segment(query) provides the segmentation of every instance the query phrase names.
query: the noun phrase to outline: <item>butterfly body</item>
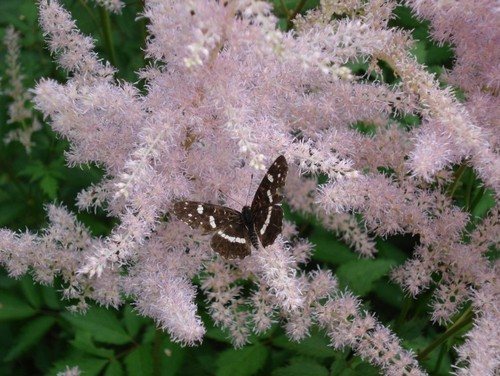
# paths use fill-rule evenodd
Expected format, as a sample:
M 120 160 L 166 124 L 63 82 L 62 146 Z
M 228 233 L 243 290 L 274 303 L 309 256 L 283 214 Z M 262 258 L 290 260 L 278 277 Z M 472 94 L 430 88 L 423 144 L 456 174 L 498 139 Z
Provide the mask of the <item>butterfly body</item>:
M 174 204 L 174 214 L 181 220 L 193 228 L 200 228 L 208 233 L 214 233 L 211 242 L 211 248 L 226 258 L 245 257 L 251 253 L 251 247 L 258 249 L 261 244 L 264 248 L 273 243 L 281 232 L 283 215 L 281 204 L 282 196 L 280 191 L 284 185 L 288 169 L 287 163 L 284 156 L 279 156 L 270 167 L 258 187 L 253 200 L 251 206 L 244 206 L 240 212 L 228 207 L 193 201 L 179 201 Z
M 250 206 L 245 206 L 242 208 L 241 217 L 243 222 L 248 232 L 249 238 L 254 248 L 258 249 L 259 245 L 258 236 L 255 230 L 255 227 L 252 213 L 251 208 Z

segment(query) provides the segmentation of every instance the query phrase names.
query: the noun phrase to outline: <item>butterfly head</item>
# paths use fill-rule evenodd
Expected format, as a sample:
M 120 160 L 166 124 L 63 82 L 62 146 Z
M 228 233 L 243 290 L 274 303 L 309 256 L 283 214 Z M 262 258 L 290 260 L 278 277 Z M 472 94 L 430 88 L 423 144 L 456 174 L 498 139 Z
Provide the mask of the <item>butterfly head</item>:
M 251 207 L 249 206 L 245 206 L 242 208 L 242 212 L 241 212 L 243 220 L 244 220 L 245 224 L 247 223 L 251 223 L 252 221 L 252 214 Z

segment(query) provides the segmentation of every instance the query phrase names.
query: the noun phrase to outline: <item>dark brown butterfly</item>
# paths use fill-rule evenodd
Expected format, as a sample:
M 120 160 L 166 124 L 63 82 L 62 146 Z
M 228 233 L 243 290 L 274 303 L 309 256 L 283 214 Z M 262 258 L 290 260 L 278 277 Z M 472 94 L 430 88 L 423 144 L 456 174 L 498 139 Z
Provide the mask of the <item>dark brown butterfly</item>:
M 280 155 L 270 167 L 258 187 L 252 202 L 251 206 L 244 206 L 240 212 L 224 206 L 192 201 L 179 201 L 174 204 L 174 214 L 181 220 L 193 228 L 201 228 L 205 231 L 214 233 L 211 242 L 211 247 L 218 253 L 227 258 L 243 258 L 251 253 L 251 245 L 258 250 L 259 242 L 265 247 L 273 243 L 282 230 L 283 212 L 281 206 L 282 195 L 280 191 L 285 183 L 288 167 L 285 157 Z

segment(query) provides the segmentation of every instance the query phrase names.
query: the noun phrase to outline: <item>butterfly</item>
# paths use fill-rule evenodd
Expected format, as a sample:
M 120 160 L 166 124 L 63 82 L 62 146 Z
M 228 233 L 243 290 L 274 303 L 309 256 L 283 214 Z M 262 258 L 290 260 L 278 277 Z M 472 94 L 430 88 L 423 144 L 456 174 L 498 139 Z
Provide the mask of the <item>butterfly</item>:
M 212 249 L 226 258 L 243 258 L 251 254 L 251 246 L 258 250 L 259 242 L 264 247 L 273 244 L 276 238 L 282 230 L 283 211 L 281 207 L 282 196 L 281 191 L 284 186 L 288 170 L 286 158 L 281 154 L 269 168 L 258 187 L 250 206 L 244 206 L 240 212 L 229 207 L 194 201 L 179 201 L 174 204 L 173 212 L 177 218 L 186 223 L 192 228 L 202 228 L 205 232 L 214 233 L 211 242 Z

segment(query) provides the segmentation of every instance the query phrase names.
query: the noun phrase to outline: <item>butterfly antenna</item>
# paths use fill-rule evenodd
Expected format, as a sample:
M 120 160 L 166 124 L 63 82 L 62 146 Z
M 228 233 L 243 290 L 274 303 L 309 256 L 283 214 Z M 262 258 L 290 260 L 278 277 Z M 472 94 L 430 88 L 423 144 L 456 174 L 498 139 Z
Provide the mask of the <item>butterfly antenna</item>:
M 252 188 L 253 176 L 254 176 L 252 172 L 251 176 L 251 180 L 249 186 L 249 187 L 246 198 L 245 204 L 249 203 L 248 202 L 248 200 L 250 192 L 251 186 Z
M 239 205 L 243 207 L 245 205 L 243 205 L 238 201 L 230 196 L 223 192 L 222 190 L 218 189 L 218 192 L 225 197 L 230 199 Z

